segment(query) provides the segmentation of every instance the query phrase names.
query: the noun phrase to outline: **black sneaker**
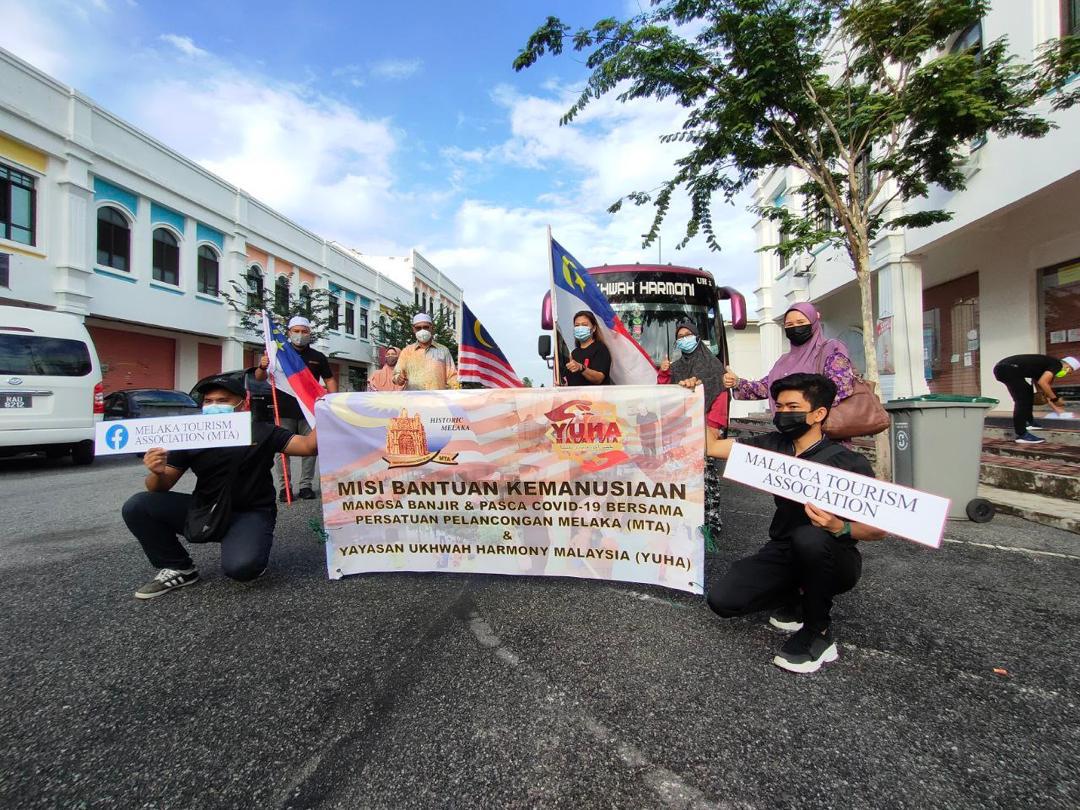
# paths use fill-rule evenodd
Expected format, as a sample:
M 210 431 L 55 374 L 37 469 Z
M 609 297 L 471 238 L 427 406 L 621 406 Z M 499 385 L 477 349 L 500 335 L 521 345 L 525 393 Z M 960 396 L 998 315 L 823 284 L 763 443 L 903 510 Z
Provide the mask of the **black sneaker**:
M 824 635 L 809 628 L 803 627 L 790 638 L 782 647 L 779 653 L 774 657 L 773 662 L 776 666 L 794 673 L 814 673 L 825 663 L 835 661 L 839 657 L 837 647 L 828 629 Z
M 134 595 L 136 599 L 151 599 L 181 587 L 193 584 L 199 580 L 198 570 L 194 567 L 185 571 L 165 568 L 161 570 L 154 579 L 137 589 Z
M 769 624 L 776 629 L 787 632 L 795 632 L 801 630 L 803 626 L 803 619 L 801 603 L 795 602 L 784 606 L 772 612 L 769 619 Z
M 279 496 L 278 498 L 279 502 L 287 502 L 290 498 L 291 493 L 284 489 L 279 491 Z M 291 500 L 295 500 L 295 496 L 293 496 Z
M 317 497 L 315 492 L 309 487 L 301 488 L 298 494 L 298 498 L 306 500 L 313 499 Z

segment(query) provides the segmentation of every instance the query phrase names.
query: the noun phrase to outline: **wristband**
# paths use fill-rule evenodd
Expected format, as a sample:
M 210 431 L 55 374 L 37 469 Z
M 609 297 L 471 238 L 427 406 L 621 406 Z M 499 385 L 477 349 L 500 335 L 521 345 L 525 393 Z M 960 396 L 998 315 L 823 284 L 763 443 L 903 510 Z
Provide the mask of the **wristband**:
M 851 535 L 851 524 L 847 521 L 843 521 L 840 529 L 835 532 L 831 532 L 832 536 L 838 538 Z

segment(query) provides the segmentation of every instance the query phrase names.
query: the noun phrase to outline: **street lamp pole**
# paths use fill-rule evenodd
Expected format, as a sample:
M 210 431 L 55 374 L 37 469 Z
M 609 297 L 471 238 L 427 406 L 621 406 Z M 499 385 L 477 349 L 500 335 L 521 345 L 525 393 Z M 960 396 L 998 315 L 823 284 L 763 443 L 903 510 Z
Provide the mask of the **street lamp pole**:
M 658 257 L 658 264 L 662 264 L 662 238 L 660 234 L 657 235 Z M 648 238 L 649 234 L 641 234 L 642 238 Z

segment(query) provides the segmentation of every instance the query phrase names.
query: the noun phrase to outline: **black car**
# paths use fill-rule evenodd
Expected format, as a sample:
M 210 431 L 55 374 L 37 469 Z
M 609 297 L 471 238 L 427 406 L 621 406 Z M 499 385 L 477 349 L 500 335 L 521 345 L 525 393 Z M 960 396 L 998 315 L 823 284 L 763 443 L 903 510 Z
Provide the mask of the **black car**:
M 188 394 L 178 390 L 160 389 L 128 389 L 107 394 L 104 399 L 104 420 L 111 420 L 171 416 L 180 416 L 201 413 L 200 405 Z
M 261 422 L 273 422 L 272 396 L 269 382 L 256 380 L 254 375 L 255 367 L 247 369 L 223 372 L 205 377 L 197 382 L 191 393 L 191 397 L 201 406 L 201 397 L 196 390 L 200 384 L 211 377 L 216 377 L 226 375 L 241 379 L 250 399 L 250 409 L 253 415 L 253 420 Z

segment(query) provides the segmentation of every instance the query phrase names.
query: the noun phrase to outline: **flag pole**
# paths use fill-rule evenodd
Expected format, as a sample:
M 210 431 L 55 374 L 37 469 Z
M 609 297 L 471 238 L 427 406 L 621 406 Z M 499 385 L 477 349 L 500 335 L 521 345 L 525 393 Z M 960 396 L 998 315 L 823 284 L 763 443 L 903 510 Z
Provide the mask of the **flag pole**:
M 560 387 L 559 363 L 559 334 L 557 318 L 557 298 L 555 282 L 555 272 L 553 252 L 553 242 L 550 224 L 547 228 L 548 247 L 547 251 L 549 262 L 550 272 L 553 342 L 553 387 Z
M 276 353 L 275 351 L 274 362 L 268 363 L 267 376 L 270 386 L 275 425 L 280 428 L 280 415 L 274 374 L 272 366 L 276 364 Z M 282 466 L 283 482 L 285 488 L 287 505 L 291 505 L 292 499 L 288 457 L 283 451 L 280 456 Z M 264 351 L 267 357 L 271 359 L 270 342 L 272 338 L 269 316 L 264 309 L 263 313 L 264 323 Z

